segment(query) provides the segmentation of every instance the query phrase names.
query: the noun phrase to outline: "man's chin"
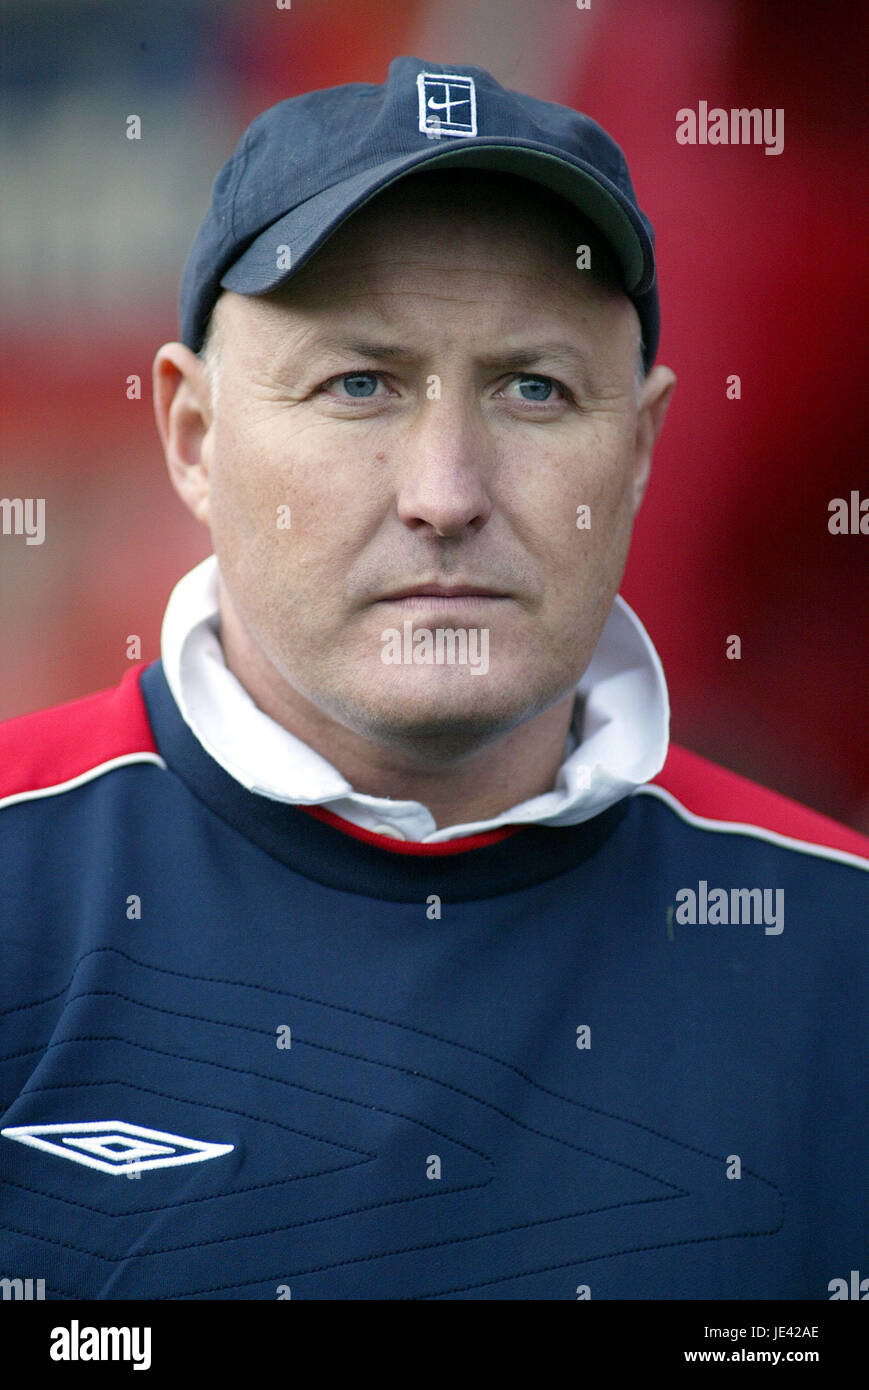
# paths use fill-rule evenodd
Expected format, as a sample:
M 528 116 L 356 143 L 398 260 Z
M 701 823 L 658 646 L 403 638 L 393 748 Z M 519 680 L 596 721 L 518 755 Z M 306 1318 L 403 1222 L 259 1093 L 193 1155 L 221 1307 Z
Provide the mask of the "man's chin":
M 385 683 L 382 676 L 359 694 L 351 706 L 345 701 L 342 722 L 367 739 L 398 749 L 425 762 L 448 762 L 473 752 L 539 713 L 540 705 L 533 695 L 522 700 L 514 684 L 509 690 L 500 690 L 484 675 L 475 678 L 468 670 L 427 671 L 409 667 Z

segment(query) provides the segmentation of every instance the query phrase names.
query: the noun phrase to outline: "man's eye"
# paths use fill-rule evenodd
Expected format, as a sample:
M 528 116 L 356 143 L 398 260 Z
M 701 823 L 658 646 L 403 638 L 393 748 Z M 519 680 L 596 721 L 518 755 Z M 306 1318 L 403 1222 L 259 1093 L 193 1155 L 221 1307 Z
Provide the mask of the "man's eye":
M 556 382 L 551 378 L 545 376 L 531 375 L 523 375 L 515 378 L 509 385 L 517 388 L 522 399 L 534 403 L 545 403 L 552 399 L 560 399 L 560 393 Z
M 354 398 L 365 398 L 374 395 L 380 380 L 376 372 L 352 372 L 337 377 L 329 384 L 338 388 L 338 393 Z

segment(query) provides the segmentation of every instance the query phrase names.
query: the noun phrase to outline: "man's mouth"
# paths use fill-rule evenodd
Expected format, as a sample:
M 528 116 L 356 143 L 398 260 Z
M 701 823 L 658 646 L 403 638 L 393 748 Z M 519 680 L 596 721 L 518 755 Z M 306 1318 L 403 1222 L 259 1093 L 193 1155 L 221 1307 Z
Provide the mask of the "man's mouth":
M 409 606 L 424 604 L 431 606 L 454 606 L 470 602 L 475 604 L 508 599 L 512 596 L 506 592 L 471 582 L 459 582 L 447 585 L 436 583 L 425 583 L 395 590 L 382 596 L 377 602 L 399 603 Z

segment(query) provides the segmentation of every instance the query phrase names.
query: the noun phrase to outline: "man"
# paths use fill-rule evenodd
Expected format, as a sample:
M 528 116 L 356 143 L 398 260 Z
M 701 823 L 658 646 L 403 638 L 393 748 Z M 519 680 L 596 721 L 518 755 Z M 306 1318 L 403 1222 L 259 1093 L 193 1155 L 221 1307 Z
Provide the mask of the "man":
M 669 745 L 667 687 L 652 643 L 617 591 L 675 376 L 660 364 L 653 242 L 618 148 L 588 117 L 502 89 L 488 73 L 397 58 L 383 87 L 354 85 L 284 101 L 255 120 L 220 177 L 181 284 L 181 341 L 162 346 L 153 364 L 157 422 L 174 488 L 212 535 L 214 555 L 179 582 L 166 610 L 161 660 L 127 675 L 117 689 L 5 725 L 2 833 L 6 983 L 2 1136 L 6 1262 L 60 1298 L 829 1298 L 865 1257 L 865 1116 L 857 1059 L 864 1044 L 866 841 L 819 816 Z

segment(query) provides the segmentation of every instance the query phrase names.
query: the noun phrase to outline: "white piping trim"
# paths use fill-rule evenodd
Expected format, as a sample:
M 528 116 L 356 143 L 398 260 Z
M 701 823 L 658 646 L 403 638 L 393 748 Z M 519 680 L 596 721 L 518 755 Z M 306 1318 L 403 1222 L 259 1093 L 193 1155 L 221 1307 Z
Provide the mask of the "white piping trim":
M 767 829 L 746 823 L 715 820 L 697 815 L 690 811 L 669 792 L 659 786 L 645 785 L 637 789 L 634 795 L 651 794 L 662 800 L 685 821 L 700 828 L 715 832 L 741 834 L 765 840 L 781 847 L 843 863 L 869 872 L 869 860 L 841 851 L 788 837 Z
M 0 799 L 0 809 L 16 803 L 60 794 L 82 785 L 102 774 L 123 766 L 141 762 L 150 762 L 165 770 L 167 765 L 160 755 L 144 752 L 124 755 L 108 760 L 65 782 L 45 787 L 18 793 Z

